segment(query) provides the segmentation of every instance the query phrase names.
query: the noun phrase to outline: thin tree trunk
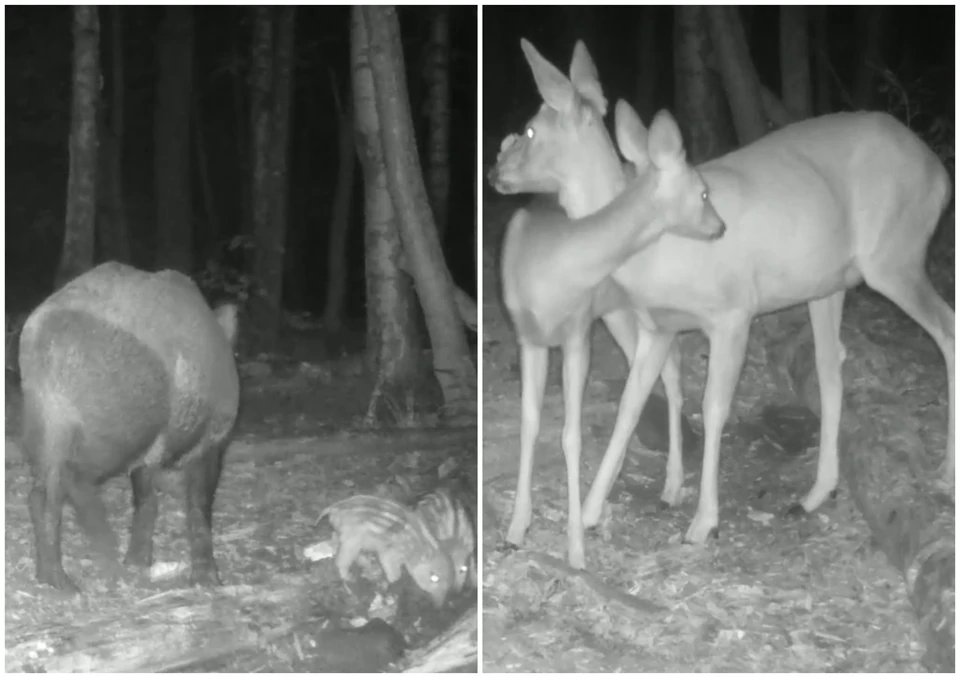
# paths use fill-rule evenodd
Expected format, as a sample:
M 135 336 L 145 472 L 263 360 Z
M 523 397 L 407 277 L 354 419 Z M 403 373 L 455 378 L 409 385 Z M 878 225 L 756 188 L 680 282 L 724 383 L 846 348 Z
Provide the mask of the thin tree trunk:
M 637 79 L 636 108 L 642 119 L 649 124 L 656 111 L 656 95 L 658 71 L 656 30 L 657 8 L 653 6 L 648 5 L 639 8 L 639 21 L 637 43 L 637 55 L 639 74 Z
M 68 176 L 66 218 L 63 248 L 56 277 L 56 286 L 60 287 L 93 266 L 96 207 L 97 163 L 97 114 L 100 86 L 99 22 L 97 6 L 74 6 L 73 17 L 74 52 L 73 57 L 73 95 L 69 144 L 70 160 Z
M 738 138 L 742 145 L 748 144 L 763 136 L 768 129 L 761 105 L 761 88 L 758 75 L 751 61 L 737 7 L 713 5 L 705 9 L 710 37 L 716 53 L 721 76 Z
M 729 110 L 719 76 L 708 68 L 707 61 L 711 48 L 706 26 L 706 13 L 704 7 L 692 5 L 682 5 L 675 8 L 674 60 L 676 113 L 685 133 L 686 146 L 691 162 L 698 163 L 720 156 L 735 146 Z
M 196 135 L 195 145 L 200 187 L 207 218 L 205 222 L 207 226 L 204 240 L 206 247 L 202 250 L 204 258 L 214 251 L 221 236 L 220 221 L 208 163 L 199 96 L 193 96 L 192 101 L 192 110 L 193 124 Z
M 882 66 L 882 44 L 886 19 L 886 8 L 879 5 L 864 5 L 857 8 L 858 18 L 857 24 L 861 27 L 857 65 L 853 95 L 854 106 L 864 111 L 875 106 L 877 77 Z
M 370 56 L 375 85 L 377 111 L 380 119 L 394 121 L 390 127 L 381 127 L 390 193 L 398 212 L 401 238 L 415 278 L 416 288 L 424 313 L 433 351 L 434 372 L 440 384 L 448 413 L 454 416 L 476 417 L 476 369 L 469 357 L 465 333 L 455 306 L 453 281 L 445 262 L 427 200 L 415 142 L 405 79 L 404 62 L 396 9 L 388 6 L 370 6 L 363 9 L 371 47 Z
M 813 22 L 815 65 L 815 90 L 816 100 L 814 109 L 817 115 L 825 115 L 833 110 L 831 93 L 833 80 L 829 61 L 828 42 L 828 23 L 827 18 L 828 6 L 821 5 L 813 8 L 814 15 Z
M 783 103 L 793 116 L 798 119 L 811 117 L 813 104 L 811 80 L 808 20 L 808 8 L 800 5 L 792 6 L 786 5 L 780 7 L 780 42 L 781 92 Z
M 155 127 L 155 177 L 158 235 L 158 263 L 160 267 L 192 272 L 194 263 L 193 240 L 193 214 L 190 147 L 190 104 L 193 93 L 193 55 L 194 29 L 193 8 L 188 6 L 168 6 L 161 24 L 158 45 L 159 70 Z
M 427 187 L 441 246 L 444 241 L 449 213 L 450 169 L 450 129 L 451 125 L 450 62 L 450 17 L 448 8 L 435 7 L 431 26 L 431 45 L 428 71 L 428 139 L 427 143 L 428 163 L 428 178 Z
M 293 92 L 295 91 L 295 48 L 296 6 L 282 6 L 277 9 L 279 14 L 275 60 L 275 76 L 273 82 L 273 105 L 269 146 L 269 180 L 271 187 L 271 249 L 258 250 L 263 256 L 258 276 L 266 288 L 274 318 L 274 340 L 279 333 L 282 309 L 285 254 L 288 226 L 287 222 L 289 191 L 289 146 Z M 269 239 L 264 238 L 260 241 L 264 243 Z
M 367 345 L 371 363 L 377 367 L 377 384 L 371 397 L 368 419 L 373 419 L 381 394 L 386 394 L 395 404 L 412 399 L 422 372 L 420 334 L 415 327 L 415 300 L 410 277 L 402 273 L 399 266 L 402 249 L 396 214 L 389 190 L 381 137 L 381 119 L 377 110 L 375 89 L 370 60 L 370 46 L 362 7 L 354 6 L 352 14 L 351 49 L 351 70 L 353 74 L 353 108 L 355 117 L 358 150 L 364 181 L 365 229 L 365 264 L 367 311 Z
M 349 95 L 346 106 L 341 106 L 336 79 L 331 71 L 331 81 L 336 104 L 339 130 L 339 160 L 333 207 L 329 230 L 329 238 L 327 255 L 328 273 L 323 320 L 324 330 L 335 332 L 341 328 L 346 287 L 347 270 L 346 251 L 347 239 L 356 165 L 356 139 L 352 99 Z
M 126 262 L 130 261 L 130 247 L 123 192 L 123 171 L 122 166 L 124 131 L 124 61 L 122 31 L 121 6 L 110 7 L 111 14 L 112 90 L 112 100 L 109 131 L 105 134 L 100 143 L 101 165 L 105 170 L 100 183 L 100 193 L 105 199 L 101 208 L 100 219 L 97 225 L 102 255 L 105 259 Z
M 253 271 L 256 287 L 250 308 L 257 334 L 256 341 L 262 351 L 274 350 L 279 337 L 280 311 L 280 286 L 275 278 L 276 266 L 275 260 L 280 257 L 282 263 L 283 234 L 277 232 L 272 223 L 274 203 L 270 145 L 273 128 L 271 100 L 274 93 L 274 7 L 257 6 L 255 12 L 252 47 L 251 74 L 252 184 L 251 192 L 253 212 Z

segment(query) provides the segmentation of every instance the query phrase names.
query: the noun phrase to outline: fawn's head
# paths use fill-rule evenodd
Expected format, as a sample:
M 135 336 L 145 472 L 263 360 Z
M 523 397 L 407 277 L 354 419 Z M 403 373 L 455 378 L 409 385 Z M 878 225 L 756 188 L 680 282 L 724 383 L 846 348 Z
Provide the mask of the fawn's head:
M 621 152 L 632 165 L 641 187 L 628 187 L 627 191 L 642 188 L 648 208 L 654 211 L 664 224 L 666 230 L 678 235 L 695 239 L 711 240 L 721 237 L 725 231 L 725 226 L 710 200 L 708 188 L 699 172 L 687 162 L 681 134 L 673 117 L 665 109 L 657 113 L 649 129 L 645 128 L 637 113 L 627 102 L 619 100 L 616 109 L 616 138 Z
M 623 186 L 623 173 L 616 150 L 603 122 L 607 107 L 594 63 L 582 41 L 576 44 L 568 78 L 540 55 L 528 41 L 521 39 L 521 46 L 530 67 L 543 102 L 538 112 L 528 123 L 522 136 L 511 134 L 502 142 L 496 165 L 489 173 L 489 181 L 496 190 L 505 194 L 530 193 L 555 193 L 568 212 L 588 213 L 608 202 Z

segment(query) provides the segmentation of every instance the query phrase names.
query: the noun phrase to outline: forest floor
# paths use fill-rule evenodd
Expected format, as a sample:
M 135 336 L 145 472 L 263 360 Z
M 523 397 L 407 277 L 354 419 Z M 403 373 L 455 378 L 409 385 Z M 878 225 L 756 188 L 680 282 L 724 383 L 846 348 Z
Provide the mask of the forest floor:
M 242 365 L 242 407 L 234 443 L 227 454 L 217 494 L 214 516 L 214 550 L 223 584 L 255 586 L 295 572 L 311 579 L 310 599 L 289 614 L 309 613 L 318 625 L 355 626 L 374 616 L 387 616 L 412 650 L 431 640 L 476 600 L 476 591 L 465 592 L 438 612 L 416 604 L 417 617 L 397 617 L 394 610 L 373 611 L 347 596 L 331 559 L 312 562 L 304 556 L 304 548 L 330 537 L 329 526 L 317 527 L 317 517 L 327 505 L 353 494 L 421 492 L 436 483 L 437 466 L 451 458 L 476 468 L 476 430 L 363 429 L 360 425 L 374 380 L 358 369 L 341 371 L 319 346 L 312 352 L 308 335 L 298 338 L 297 366 L 283 374 L 263 366 Z M 35 581 L 33 530 L 25 502 L 31 485 L 30 472 L 15 444 L 19 434 L 19 391 L 7 381 L 6 426 L 5 616 L 8 652 L 14 638 L 70 620 L 119 616 L 161 593 L 184 586 L 189 561 L 182 487 L 177 473 L 166 473 L 161 481 L 160 508 L 155 544 L 155 560 L 182 574 L 163 582 L 125 581 L 110 588 L 91 556 L 87 540 L 75 523 L 72 509 L 65 509 L 63 532 L 64 567 L 85 593 L 70 599 Z M 302 652 L 280 652 L 269 645 L 223 658 L 199 668 L 227 672 L 281 672 L 323 670 L 324 663 L 311 665 Z M 101 488 L 112 526 L 125 549 L 132 510 L 129 481 L 124 476 L 110 480 Z M 391 670 L 388 666 L 372 668 L 366 663 L 365 670 Z M 355 354 L 339 360 L 359 360 Z
M 921 672 L 922 645 L 902 577 L 879 550 L 842 479 L 837 497 L 804 519 L 786 519 L 783 512 L 809 489 L 816 471 L 816 442 L 790 456 L 774 448 L 758 431 L 758 413 L 767 405 L 797 403 L 769 371 L 764 345 L 780 330 L 776 315 L 754 322 L 746 361 L 724 437 L 720 463 L 720 537 L 700 547 L 679 543 L 695 511 L 700 477 L 699 459 L 685 465 L 684 495 L 680 507 L 665 511 L 657 508 L 665 474 L 665 451 L 645 448 L 633 437 L 623 471 L 610 496 L 611 516 L 586 537 L 587 573 L 577 573 L 566 567 L 566 472 L 560 445 L 563 416 L 559 351 L 552 351 L 535 467 L 533 522 L 519 551 L 501 548 L 513 506 L 519 449 L 520 395 L 516 342 L 500 300 L 497 259 L 501 230 L 516 202 L 490 198 L 485 205 L 483 380 L 483 493 L 496 518 L 484 517 L 483 670 L 494 672 Z M 943 455 L 947 417 L 946 378 L 941 355 L 929 337 L 889 302 L 868 291 L 848 293 L 843 333 L 848 356 L 865 349 L 864 327 L 887 356 L 889 372 L 898 382 L 887 386 L 901 396 L 930 454 Z M 590 374 L 584 398 L 581 496 L 585 496 L 613 427 L 627 363 L 604 328 L 594 332 Z M 699 332 L 681 336 L 686 417 L 702 433 L 699 412 L 709 347 Z M 952 265 L 947 282 L 949 303 L 953 303 Z

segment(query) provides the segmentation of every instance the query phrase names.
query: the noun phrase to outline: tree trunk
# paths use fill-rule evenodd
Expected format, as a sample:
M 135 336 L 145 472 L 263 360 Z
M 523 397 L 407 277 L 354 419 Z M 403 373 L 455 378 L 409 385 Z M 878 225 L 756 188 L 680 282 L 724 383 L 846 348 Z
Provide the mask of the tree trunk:
M 278 109 L 273 99 L 280 98 L 279 87 L 275 80 L 274 27 L 274 7 L 258 6 L 255 10 L 251 67 L 251 128 L 253 133 L 252 148 L 252 178 L 253 234 L 254 242 L 252 267 L 256 288 L 250 304 L 252 326 L 257 328 L 255 342 L 261 351 L 270 352 L 274 350 L 279 339 L 283 260 L 285 237 L 284 224 L 273 224 L 277 207 L 276 156 L 273 137 L 278 123 L 274 120 Z
M 857 24 L 861 29 L 853 96 L 854 105 L 858 110 L 870 110 L 876 103 L 876 86 L 878 74 L 883 67 L 882 56 L 882 45 L 886 16 L 886 8 L 878 5 L 864 5 L 857 8 L 858 18 Z
M 815 103 L 814 110 L 817 115 L 823 115 L 833 111 L 832 100 L 832 86 L 831 67 L 829 62 L 827 6 L 817 6 L 812 9 L 813 13 L 814 77 L 815 89 Z
M 441 245 L 443 245 L 449 213 L 450 169 L 450 136 L 451 118 L 450 69 L 450 21 L 449 8 L 434 7 L 431 25 L 431 44 L 429 64 L 427 69 L 428 87 L 428 101 L 427 105 L 428 127 L 427 153 L 428 157 L 428 174 L 427 189 Z
M 167 6 L 164 11 L 157 42 L 159 68 L 155 125 L 155 175 L 158 236 L 158 265 L 162 268 L 172 268 L 190 274 L 194 268 L 192 191 L 190 145 L 190 110 L 193 93 L 193 69 L 194 29 L 193 8 L 188 6 Z
M 803 119 L 812 116 L 812 103 L 808 18 L 808 8 L 800 5 L 792 6 L 786 5 L 780 7 L 780 42 L 781 94 L 784 105 L 796 119 Z
M 637 57 L 639 71 L 635 103 L 637 111 L 646 124 L 650 123 L 656 111 L 656 94 L 658 73 L 657 46 L 656 38 L 657 34 L 657 8 L 649 5 L 639 8 L 639 21 L 637 45 Z
M 296 6 L 281 6 L 276 10 L 279 14 L 275 60 L 275 76 L 273 80 L 273 109 L 270 116 L 271 122 L 268 157 L 269 166 L 270 204 L 269 234 L 262 231 L 257 251 L 260 256 L 257 276 L 264 286 L 268 303 L 265 317 L 270 323 L 269 347 L 273 348 L 280 331 L 283 295 L 284 266 L 288 225 L 287 221 L 289 188 L 289 145 L 292 102 L 292 96 L 295 89 L 295 44 Z
M 214 190 L 211 178 L 206 150 L 206 138 L 204 132 L 203 117 L 200 108 L 200 99 L 195 95 L 192 99 L 192 111 L 193 127 L 196 136 L 195 143 L 197 165 L 201 194 L 206 214 L 205 225 L 202 241 L 204 246 L 200 250 L 204 260 L 215 251 L 222 235 Z
M 719 76 L 708 68 L 707 61 L 711 47 L 707 33 L 705 9 L 701 6 L 683 5 L 675 8 L 674 70 L 676 75 L 675 96 L 677 117 L 685 133 L 685 143 L 690 161 L 697 164 L 724 154 L 736 146 L 729 111 Z
M 56 277 L 56 286 L 60 287 L 93 266 L 96 209 L 97 161 L 97 114 L 100 86 L 99 22 L 97 6 L 74 6 L 73 36 L 74 40 L 73 69 L 73 96 L 69 145 L 70 159 L 68 176 L 66 218 L 63 247 Z
M 740 145 L 749 144 L 766 134 L 768 128 L 761 104 L 761 88 L 758 75 L 751 61 L 737 7 L 713 5 L 705 9 L 710 38 L 714 48 L 722 80 Z
M 445 263 L 427 200 L 415 142 L 405 79 L 404 63 L 398 22 L 395 8 L 387 6 L 372 6 L 362 9 L 369 36 L 371 66 L 375 84 L 378 119 L 394 122 L 389 128 L 381 126 L 389 189 L 398 213 L 403 247 L 414 273 L 417 292 L 424 311 L 433 351 L 434 371 L 442 389 L 448 414 L 467 418 L 476 416 L 476 370 L 469 356 L 465 334 L 456 310 L 453 282 Z
M 110 112 L 110 129 L 104 133 L 100 140 L 100 166 L 103 170 L 98 188 L 102 201 L 99 207 L 97 229 L 102 259 L 129 263 L 131 255 L 123 194 L 123 171 L 122 166 L 124 127 L 124 62 L 121 15 L 122 7 L 113 5 L 110 9 L 111 16 L 112 101 Z
M 424 400 L 418 404 L 417 399 L 428 394 L 419 388 L 428 370 L 422 362 L 423 350 L 420 333 L 416 328 L 416 302 L 410 277 L 402 273 L 399 264 L 403 252 L 394 204 L 389 191 L 383 151 L 380 118 L 377 107 L 367 30 L 361 6 L 353 8 L 351 37 L 354 111 L 359 152 L 364 181 L 365 231 L 365 260 L 368 350 L 372 364 L 377 366 L 377 383 L 371 398 L 368 420 L 388 413 L 377 409 L 383 395 L 395 419 L 402 419 L 401 403 L 406 404 L 407 416 L 413 415 L 415 410 L 431 409 L 432 404 Z
M 325 303 L 322 322 L 325 331 L 336 332 L 341 329 L 347 278 L 347 240 L 356 166 L 356 138 L 352 98 L 348 93 L 346 106 L 341 105 L 338 92 L 338 84 L 331 70 L 331 81 L 337 108 L 339 150 L 339 161 L 332 213 L 329 229 L 329 238 L 327 255 L 328 271 Z

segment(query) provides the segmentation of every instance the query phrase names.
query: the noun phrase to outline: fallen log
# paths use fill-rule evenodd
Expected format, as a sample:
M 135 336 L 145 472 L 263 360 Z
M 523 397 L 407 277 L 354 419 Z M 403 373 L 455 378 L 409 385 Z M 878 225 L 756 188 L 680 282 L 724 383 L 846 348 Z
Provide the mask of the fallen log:
M 478 640 L 477 606 L 472 604 L 451 627 L 435 638 L 423 648 L 413 653 L 404 663 L 404 673 L 438 673 L 445 672 L 478 673 L 478 667 L 477 638 Z
M 20 633 L 7 628 L 6 672 L 126 672 L 135 673 L 179 671 L 199 665 L 225 665 L 244 653 L 282 651 L 287 644 L 296 646 L 296 669 L 313 672 L 380 672 L 400 657 L 403 647 L 401 635 L 379 619 L 358 629 L 338 627 L 337 622 L 317 616 L 315 604 L 318 591 L 317 582 L 305 576 L 279 576 L 256 586 L 225 587 L 214 590 L 190 589 L 165 592 L 108 612 L 88 615 Z
M 955 500 L 941 481 L 938 468 L 943 459 L 943 449 L 927 450 L 921 437 L 915 407 L 909 406 L 897 391 L 898 375 L 911 368 L 909 351 L 893 352 L 874 343 L 861 331 L 844 326 L 847 359 L 844 365 L 844 400 L 839 449 L 841 473 L 879 548 L 903 577 L 926 649 L 924 664 L 929 671 L 952 673 L 955 669 Z M 780 367 L 785 368 L 795 392 L 810 409 L 819 415 L 820 406 L 812 338 L 808 325 L 795 332 L 772 353 L 786 360 Z

